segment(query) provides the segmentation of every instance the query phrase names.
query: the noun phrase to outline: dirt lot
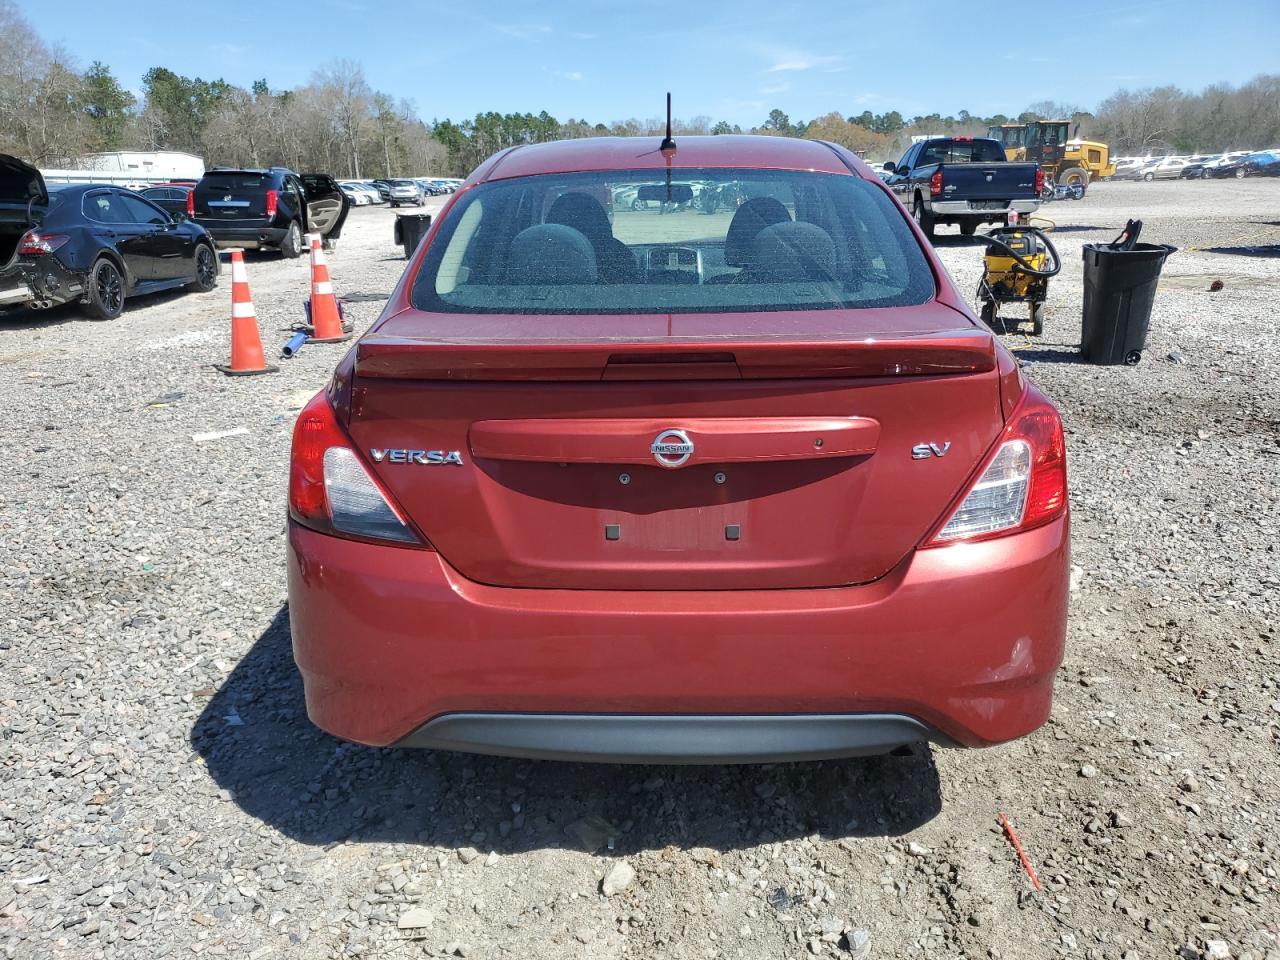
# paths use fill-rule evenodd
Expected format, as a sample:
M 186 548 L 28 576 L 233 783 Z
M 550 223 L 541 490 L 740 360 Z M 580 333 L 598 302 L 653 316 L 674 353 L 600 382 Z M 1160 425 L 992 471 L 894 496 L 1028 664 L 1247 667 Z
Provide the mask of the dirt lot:
M 1083 202 L 1048 205 L 1065 257 L 1043 337 L 1009 336 L 1032 377 L 1061 405 L 1069 428 L 1076 565 L 1069 644 L 1051 722 L 1030 739 L 985 751 L 919 750 L 906 757 L 768 767 L 698 768 L 596 767 L 357 748 L 310 727 L 289 650 L 282 540 L 288 435 L 298 408 L 323 382 L 343 347 L 310 345 L 272 377 L 225 379 L 210 367 L 227 356 L 228 277 L 214 293 L 137 301 L 113 324 L 89 323 L 70 310 L 0 322 L 0 402 L 11 414 L 1 435 L 0 523 L 6 547 L 0 566 L 0 954 L 11 958 L 221 956 L 237 958 L 414 957 L 703 957 L 1280 958 L 1280 561 L 1280 355 L 1276 335 L 1280 259 L 1190 249 L 1280 242 L 1280 180 L 1097 185 Z M 1166 268 L 1145 361 L 1132 369 L 1079 364 L 1080 244 L 1113 237 L 1129 215 L 1146 219 L 1145 238 L 1181 246 Z M 359 330 L 373 320 L 404 267 L 390 241 L 391 211 L 355 209 L 330 268 Z M 252 256 L 249 276 L 270 352 L 302 314 L 307 265 Z M 937 243 L 964 292 L 976 286 L 980 250 L 945 228 Z M 995 822 L 1004 811 L 1045 885 L 1036 893 Z M 622 862 L 636 875 L 609 898 L 599 883 Z M 248 433 L 199 442 L 192 435 L 244 427 Z

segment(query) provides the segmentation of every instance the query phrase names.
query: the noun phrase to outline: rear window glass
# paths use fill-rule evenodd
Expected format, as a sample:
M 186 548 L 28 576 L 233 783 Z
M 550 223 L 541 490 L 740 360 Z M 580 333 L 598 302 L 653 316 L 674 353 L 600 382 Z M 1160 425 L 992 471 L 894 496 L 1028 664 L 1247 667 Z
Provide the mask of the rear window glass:
M 266 175 L 247 173 L 208 173 L 201 182 L 202 187 L 215 190 L 256 190 L 265 189 L 270 186 L 270 177 Z
M 433 241 L 413 288 L 413 303 L 420 309 L 443 312 L 543 314 L 619 314 L 801 310 L 913 305 L 930 300 L 937 291 L 928 262 L 898 209 L 880 187 L 853 176 L 791 171 L 684 169 L 671 174 L 650 170 L 536 176 L 483 184 L 463 195 Z
M 929 165 L 939 163 L 957 164 L 962 163 L 983 163 L 1002 162 L 1006 160 L 1004 148 L 998 143 L 992 140 L 976 140 L 974 141 L 944 141 L 928 144 L 924 150 L 919 165 Z

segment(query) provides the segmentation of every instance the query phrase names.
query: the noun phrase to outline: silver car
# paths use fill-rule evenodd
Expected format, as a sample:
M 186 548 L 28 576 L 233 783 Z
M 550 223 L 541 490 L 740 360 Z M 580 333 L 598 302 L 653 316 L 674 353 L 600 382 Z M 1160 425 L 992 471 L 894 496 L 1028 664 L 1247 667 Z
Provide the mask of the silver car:
M 421 206 L 424 201 L 422 190 L 415 181 L 406 179 L 396 179 L 391 182 L 390 196 L 389 200 L 392 207 L 397 207 L 403 204 L 411 204 L 415 206 Z

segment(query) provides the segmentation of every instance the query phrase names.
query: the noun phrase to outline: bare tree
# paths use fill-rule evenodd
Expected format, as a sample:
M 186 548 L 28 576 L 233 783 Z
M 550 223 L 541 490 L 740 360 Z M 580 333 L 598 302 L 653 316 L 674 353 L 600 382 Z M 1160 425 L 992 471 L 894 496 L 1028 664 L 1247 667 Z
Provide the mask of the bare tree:
M 360 142 L 369 117 L 372 92 L 364 76 L 362 68 L 359 64 L 349 60 L 341 59 L 332 62 L 316 72 L 313 78 L 313 85 L 319 88 L 331 101 L 333 113 L 333 119 L 347 150 L 348 169 L 350 176 L 360 179 Z

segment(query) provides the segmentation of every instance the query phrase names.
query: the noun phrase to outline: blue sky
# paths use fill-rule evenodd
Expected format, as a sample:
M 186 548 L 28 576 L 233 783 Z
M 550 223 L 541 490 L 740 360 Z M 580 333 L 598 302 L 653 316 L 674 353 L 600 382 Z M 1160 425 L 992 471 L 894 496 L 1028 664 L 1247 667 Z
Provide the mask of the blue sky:
M 675 0 L 516 3 L 509 0 L 445 5 L 397 0 L 310 0 L 284 5 L 239 0 L 208 0 L 180 11 L 141 0 L 18 0 L 19 6 L 46 41 L 60 43 L 86 67 L 95 58 L 108 63 L 126 86 L 137 91 L 143 73 L 153 65 L 246 86 L 264 76 L 275 90 L 304 84 L 324 60 L 344 57 L 361 63 L 372 86 L 415 102 L 419 116 L 461 119 L 482 110 L 535 112 L 600 121 L 661 115 L 664 90 L 673 90 L 676 116 L 706 115 L 746 126 L 760 123 L 774 106 L 800 121 L 834 110 L 848 114 L 896 109 L 908 116 L 931 113 L 1015 114 L 1034 101 L 1050 99 L 1091 109 L 1116 88 L 1174 84 L 1188 90 L 1223 81 L 1237 84 L 1263 72 L 1280 70 L 1280 1 L 1248 0 L 1226 7 L 1207 0 L 1124 0 L 1076 7 L 1080 16 L 1065 17 L 1070 4 L 996 4 L 838 0 L 805 3 Z

